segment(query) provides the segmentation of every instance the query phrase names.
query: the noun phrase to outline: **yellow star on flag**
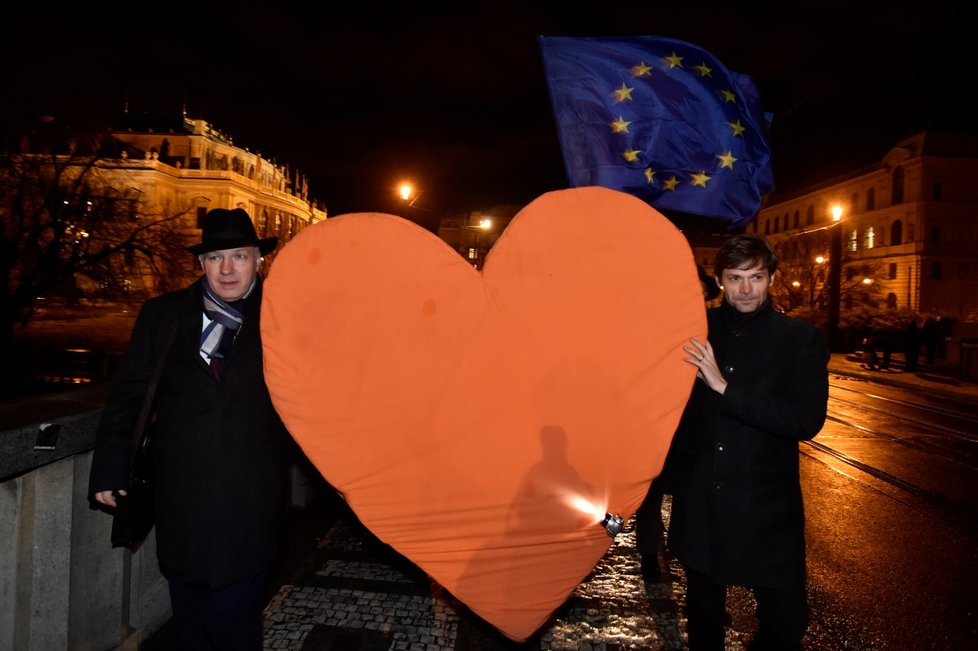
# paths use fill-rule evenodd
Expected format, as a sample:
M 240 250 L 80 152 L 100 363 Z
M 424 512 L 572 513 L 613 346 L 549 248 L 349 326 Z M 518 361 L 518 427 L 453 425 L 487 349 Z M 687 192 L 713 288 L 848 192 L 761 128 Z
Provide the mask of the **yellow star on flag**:
M 744 133 L 745 128 L 738 119 L 736 122 L 730 122 L 726 123 L 731 127 L 733 136 L 740 136 Z
M 726 168 L 733 169 L 733 163 L 738 160 L 738 159 L 733 156 L 731 151 L 729 150 L 724 154 L 716 156 L 721 162 L 721 168 Z
M 699 186 L 705 188 L 707 183 L 711 178 L 702 171 L 695 174 L 691 174 L 692 182 L 692 186 Z
M 653 183 L 653 178 L 655 174 L 654 170 L 650 167 L 644 170 L 644 174 L 647 182 L 649 184 Z
M 736 96 L 734 92 L 730 90 L 722 90 L 721 93 L 725 102 L 736 102 Z
M 624 81 L 619 89 L 614 90 L 615 100 L 616 103 L 621 103 L 627 100 L 631 100 L 631 94 L 634 88 L 627 87 Z
M 669 190 L 674 191 L 679 183 L 679 180 L 674 176 L 663 182 L 663 190 Z
M 638 157 L 642 150 L 636 150 L 631 148 L 621 153 L 623 157 L 627 162 L 633 162 L 637 161 Z
M 631 68 L 631 74 L 635 77 L 640 77 L 647 76 L 651 73 L 652 67 L 647 65 L 644 61 L 640 61 L 640 63 L 636 65 Z
M 682 61 L 684 57 L 679 56 L 673 51 L 671 55 L 664 57 L 665 61 L 668 63 L 670 68 L 678 67 L 682 68 Z
M 705 62 L 697 66 L 693 66 L 701 75 L 701 77 L 711 77 L 712 69 L 707 66 Z
M 629 121 L 625 121 L 622 116 L 619 116 L 617 120 L 609 124 L 613 133 L 617 134 L 628 133 L 628 127 L 633 122 Z

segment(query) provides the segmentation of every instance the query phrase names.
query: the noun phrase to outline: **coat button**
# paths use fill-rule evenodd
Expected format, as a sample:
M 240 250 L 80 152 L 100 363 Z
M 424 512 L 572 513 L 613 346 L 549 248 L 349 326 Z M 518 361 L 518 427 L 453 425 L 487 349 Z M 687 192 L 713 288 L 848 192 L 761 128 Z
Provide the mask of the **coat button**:
M 725 373 L 730 374 L 734 372 L 734 367 L 729 365 L 724 367 L 724 369 L 723 369 Z

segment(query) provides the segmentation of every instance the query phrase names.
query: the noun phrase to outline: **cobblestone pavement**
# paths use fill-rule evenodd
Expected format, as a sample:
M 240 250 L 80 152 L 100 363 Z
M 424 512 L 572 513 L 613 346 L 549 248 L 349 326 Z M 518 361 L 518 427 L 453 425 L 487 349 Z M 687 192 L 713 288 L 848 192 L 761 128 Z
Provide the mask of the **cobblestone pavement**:
M 521 645 L 507 639 L 449 595 L 413 565 L 371 536 L 352 516 L 341 517 L 321 541 L 308 570 L 297 580 L 280 587 L 265 609 L 265 648 L 310 651 L 343 650 L 482 651 L 538 649 L 596 651 L 682 649 L 685 643 L 685 621 L 680 612 L 685 593 L 680 566 L 664 552 L 660 581 L 645 583 L 641 577 L 633 521 L 628 522 L 590 576 L 585 579 L 538 633 Z M 730 651 L 745 649 L 745 634 L 729 630 L 726 648 Z M 668 518 L 668 495 L 663 506 L 663 517 Z

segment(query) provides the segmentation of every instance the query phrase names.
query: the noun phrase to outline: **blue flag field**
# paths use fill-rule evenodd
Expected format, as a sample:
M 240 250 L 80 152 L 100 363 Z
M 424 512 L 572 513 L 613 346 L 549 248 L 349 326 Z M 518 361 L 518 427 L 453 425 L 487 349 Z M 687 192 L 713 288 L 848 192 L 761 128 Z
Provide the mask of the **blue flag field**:
M 539 44 L 570 187 L 603 186 L 633 194 L 665 213 L 672 210 L 728 221 L 731 229 L 749 221 L 759 210 L 762 196 L 773 189 L 769 147 L 765 140 L 771 117 L 762 111 L 758 90 L 750 77 L 727 70 L 718 59 L 700 47 L 678 40 L 654 36 L 614 37 L 540 37 Z

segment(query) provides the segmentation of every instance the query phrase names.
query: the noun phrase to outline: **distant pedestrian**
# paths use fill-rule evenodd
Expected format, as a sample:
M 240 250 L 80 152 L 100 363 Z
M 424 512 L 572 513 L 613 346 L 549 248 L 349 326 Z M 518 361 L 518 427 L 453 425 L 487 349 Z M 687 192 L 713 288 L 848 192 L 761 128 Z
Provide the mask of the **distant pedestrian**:
M 750 649 L 799 649 L 809 621 L 806 582 L 804 514 L 799 472 L 799 441 L 811 439 L 821 430 L 827 413 L 829 355 L 820 331 L 810 323 L 788 317 L 773 308 L 768 292 L 777 270 L 778 258 L 768 243 L 758 235 L 736 235 L 723 244 L 716 257 L 715 272 L 725 297 L 720 306 L 708 310 L 708 341 L 690 340 L 684 360 L 697 368 L 697 379 L 673 441 L 675 469 L 672 475 L 673 500 L 667 545 L 686 570 L 688 641 L 691 650 L 724 650 L 727 585 L 750 587 L 757 603 L 758 630 Z
M 925 321 L 923 329 L 923 340 L 926 353 L 926 361 L 929 366 L 935 364 L 941 337 L 941 329 L 939 321 L 934 316 L 929 316 Z
M 919 356 L 921 341 L 921 332 L 916 318 L 912 318 L 906 327 L 903 334 L 903 345 L 905 360 L 905 368 L 906 372 L 913 373 L 917 371 L 919 360 Z
M 205 216 L 201 242 L 187 249 L 199 258 L 203 275 L 188 288 L 151 299 L 143 305 L 132 333 L 129 349 L 113 379 L 110 398 L 99 423 L 89 485 L 90 498 L 112 509 L 126 495 L 134 426 L 156 366 L 163 364 L 155 399 L 156 425 L 152 448 L 155 484 L 157 558 L 169 585 L 174 622 L 185 649 L 261 650 L 263 643 L 262 614 L 266 571 L 272 562 L 278 544 L 285 501 L 290 439 L 272 404 L 264 379 L 259 321 L 262 292 L 261 258 L 276 247 L 277 237 L 258 239 L 249 215 L 243 209 L 213 209 Z M 176 333 L 166 355 L 160 353 L 171 332 Z
M 874 371 L 878 369 L 878 355 L 877 351 L 879 339 L 876 335 L 868 334 L 861 341 L 863 362 L 861 367 Z

